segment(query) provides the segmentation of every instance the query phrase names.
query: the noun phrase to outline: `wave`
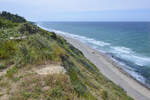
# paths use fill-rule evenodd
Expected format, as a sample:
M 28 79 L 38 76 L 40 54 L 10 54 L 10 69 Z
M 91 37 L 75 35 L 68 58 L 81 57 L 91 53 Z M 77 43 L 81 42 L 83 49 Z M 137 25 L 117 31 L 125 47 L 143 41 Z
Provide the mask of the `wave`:
M 83 36 L 79 35 L 72 34 L 67 32 L 64 32 L 59 30 L 44 28 L 42 26 L 42 28 L 52 32 L 54 32 L 58 34 L 62 34 L 68 37 L 74 38 L 79 40 L 83 42 L 89 43 L 97 46 L 101 46 L 101 47 L 110 45 L 110 43 L 107 43 L 102 41 L 98 41 L 94 39 Z M 40 25 L 40 27 L 41 27 L 41 26 Z
M 148 57 L 143 56 L 136 53 L 129 48 L 123 47 L 111 47 L 112 51 L 111 49 L 111 53 L 113 53 L 117 55 L 117 57 L 121 57 L 120 58 L 128 60 L 140 66 L 143 66 L 150 65 L 150 58 Z
M 133 51 L 129 48 L 123 47 L 112 47 L 110 48 L 114 49 L 115 53 L 120 53 L 127 54 L 131 54 L 132 52 Z

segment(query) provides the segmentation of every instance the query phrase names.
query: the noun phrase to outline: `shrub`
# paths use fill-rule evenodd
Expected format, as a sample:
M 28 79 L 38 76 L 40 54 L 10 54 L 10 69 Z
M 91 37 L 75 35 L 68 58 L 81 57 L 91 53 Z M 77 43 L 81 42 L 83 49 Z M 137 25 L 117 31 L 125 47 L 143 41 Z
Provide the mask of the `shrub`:
M 103 100 L 108 100 L 108 95 L 107 91 L 103 90 L 102 89 L 102 93 L 101 93 Z
M 52 96 L 57 97 L 63 96 L 62 95 L 62 88 L 61 87 L 57 87 L 53 89 L 52 92 Z
M 53 32 L 51 32 L 51 37 L 56 40 L 57 39 L 57 35 Z
M 26 21 L 23 17 L 19 16 L 16 14 L 17 15 L 13 14 L 9 13 L 10 12 L 3 11 L 0 13 L 0 17 L 4 18 L 5 19 L 10 20 L 10 21 L 19 23 L 26 22 Z
M 9 28 L 13 27 L 17 25 L 17 23 L 12 23 L 11 21 L 7 20 L 4 19 L 0 17 L 0 28 Z
M 24 92 L 22 93 L 23 95 L 26 99 L 30 98 L 31 94 L 30 92 Z
M 58 61 L 59 61 L 60 63 L 61 59 L 60 57 L 66 54 L 64 49 L 63 49 L 60 47 L 55 43 L 51 45 L 52 49 L 53 49 L 53 51 L 51 55 L 52 59 L 51 57 L 51 60 Z
M 3 64 L 0 64 L 0 69 L 3 69 L 7 67 Z
M 21 25 L 19 29 L 19 32 L 23 34 L 25 33 L 34 34 L 38 32 L 38 27 L 29 23 L 25 23 Z
M 18 71 L 17 67 L 13 67 L 9 69 L 8 68 L 6 75 L 8 78 L 12 78 L 14 75 L 14 74 L 18 72 Z
M 0 41 L 0 59 L 4 59 L 9 57 L 15 54 L 15 53 L 17 49 L 17 43 L 13 41 L 7 40 L 5 41 Z

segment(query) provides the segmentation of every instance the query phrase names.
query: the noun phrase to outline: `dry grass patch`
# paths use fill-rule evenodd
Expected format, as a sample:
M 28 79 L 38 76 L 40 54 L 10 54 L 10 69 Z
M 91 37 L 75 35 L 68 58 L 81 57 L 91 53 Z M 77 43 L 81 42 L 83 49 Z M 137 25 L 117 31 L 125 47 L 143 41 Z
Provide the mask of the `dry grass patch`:
M 25 75 L 21 80 L 19 85 L 18 86 L 17 91 L 11 94 L 10 100 L 59 100 L 81 100 L 76 94 L 73 88 L 72 87 L 70 80 L 67 75 L 63 74 L 43 75 L 41 75 L 33 73 L 31 74 Z

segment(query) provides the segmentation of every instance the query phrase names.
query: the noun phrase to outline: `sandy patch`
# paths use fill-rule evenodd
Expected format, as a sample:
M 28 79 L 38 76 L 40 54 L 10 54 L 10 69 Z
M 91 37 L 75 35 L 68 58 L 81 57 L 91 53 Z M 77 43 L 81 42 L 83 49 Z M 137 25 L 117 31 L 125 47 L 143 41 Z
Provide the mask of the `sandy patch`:
M 60 73 L 65 74 L 66 71 L 65 71 L 64 67 L 63 67 L 59 65 L 43 65 L 41 69 L 34 70 L 36 71 L 35 72 L 41 75 L 55 74 L 59 74 Z

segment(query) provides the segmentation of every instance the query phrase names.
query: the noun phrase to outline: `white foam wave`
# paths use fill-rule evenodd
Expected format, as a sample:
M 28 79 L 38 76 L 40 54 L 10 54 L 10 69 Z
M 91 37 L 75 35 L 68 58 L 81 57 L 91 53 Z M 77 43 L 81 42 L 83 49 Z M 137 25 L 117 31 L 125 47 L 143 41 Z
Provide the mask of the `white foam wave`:
M 110 45 L 110 44 L 102 41 L 98 41 L 94 39 L 85 37 L 86 36 L 81 36 L 73 34 L 71 34 L 69 33 L 56 30 L 50 30 L 59 34 L 63 34 L 63 35 L 71 37 L 79 40 L 83 42 L 89 43 L 95 45 L 103 47 L 104 46 Z
M 110 48 L 114 49 L 115 52 L 118 53 L 131 54 L 132 52 L 132 50 L 128 48 L 124 47 L 112 47 Z
M 112 50 L 110 51 L 115 54 L 119 57 L 123 59 L 125 59 L 134 63 L 140 66 L 142 66 L 149 65 L 150 63 L 150 58 L 149 57 L 145 57 L 138 54 L 137 54 L 129 48 L 123 47 L 111 47 Z
M 146 65 L 150 65 L 150 58 L 149 57 L 145 57 L 141 56 L 132 55 L 130 59 L 132 59 L 133 58 L 135 63 L 138 65 L 142 66 Z
M 122 66 L 119 66 L 122 68 L 127 72 L 133 77 L 137 80 L 143 83 L 145 83 L 146 79 L 141 75 L 139 74 L 141 73 L 137 73 L 134 68 L 131 67 L 122 62 L 118 62 L 116 59 L 112 58 L 115 62 L 120 63 L 118 64 Z
M 143 83 L 145 83 L 145 78 L 138 73 L 134 71 L 130 70 L 126 70 L 127 72 L 131 74 L 131 76 L 132 76 L 137 80 Z
M 85 42 L 91 44 L 96 45 L 101 47 L 110 45 L 110 43 L 107 43 L 102 41 L 98 41 L 94 39 L 83 36 L 73 34 L 66 32 L 61 31 L 53 29 L 49 29 L 45 28 L 42 27 L 42 28 L 52 32 L 56 32 L 54 33 L 65 35 L 65 36 L 77 39 L 83 42 Z M 41 27 L 41 26 L 40 25 L 40 27 Z

